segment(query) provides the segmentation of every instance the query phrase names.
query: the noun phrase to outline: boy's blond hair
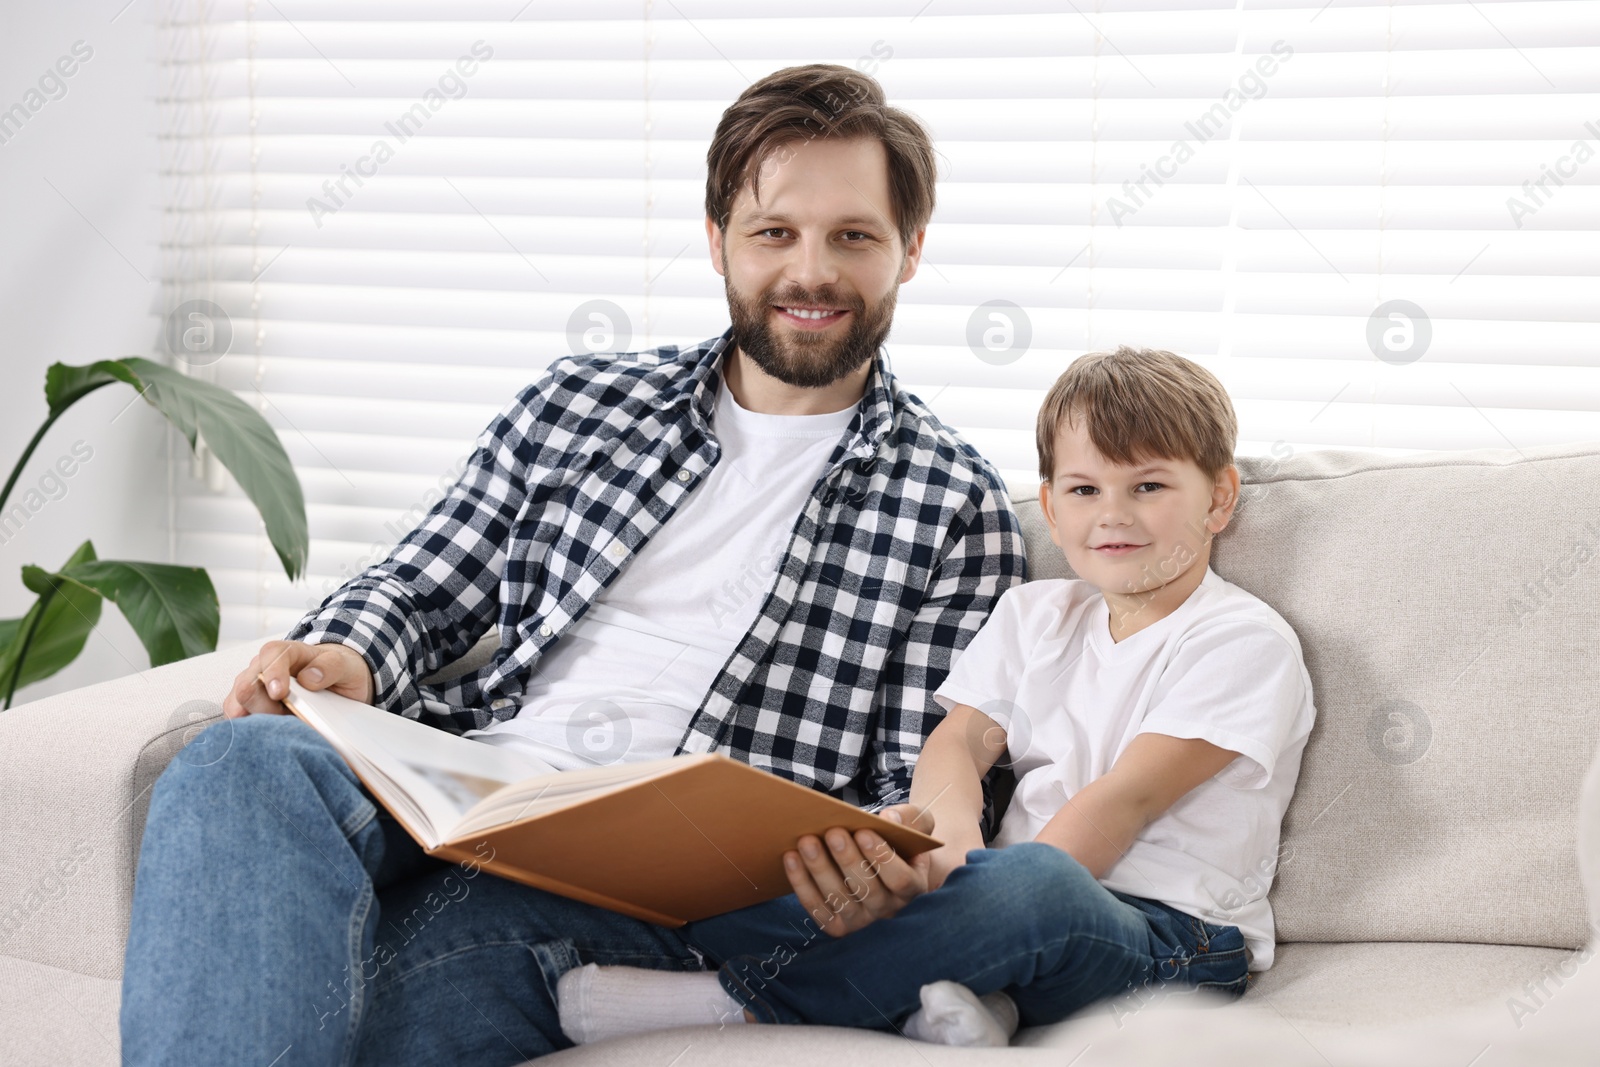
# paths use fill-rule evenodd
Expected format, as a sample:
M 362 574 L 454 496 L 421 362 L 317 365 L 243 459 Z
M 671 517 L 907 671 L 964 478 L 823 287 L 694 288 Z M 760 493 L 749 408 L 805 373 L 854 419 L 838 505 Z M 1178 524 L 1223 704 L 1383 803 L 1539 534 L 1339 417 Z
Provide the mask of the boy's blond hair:
M 1085 421 L 1090 442 L 1108 461 L 1128 465 L 1160 459 L 1192 460 L 1211 480 L 1234 461 L 1238 424 L 1229 396 L 1219 380 L 1204 367 L 1169 351 L 1120 346 L 1113 352 L 1087 353 L 1073 362 L 1054 383 L 1039 410 L 1035 432 L 1042 480 L 1047 482 L 1054 476 L 1056 435 L 1063 423 Z

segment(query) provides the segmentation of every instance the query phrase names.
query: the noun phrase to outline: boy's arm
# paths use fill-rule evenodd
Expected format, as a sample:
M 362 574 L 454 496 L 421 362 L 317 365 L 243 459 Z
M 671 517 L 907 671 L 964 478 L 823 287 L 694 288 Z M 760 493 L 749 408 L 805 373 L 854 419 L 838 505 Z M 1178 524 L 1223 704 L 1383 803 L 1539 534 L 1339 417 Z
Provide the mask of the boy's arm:
M 981 780 L 1006 749 L 1006 732 L 994 719 L 974 708 L 958 702 L 930 734 L 915 765 L 910 792 L 910 806 L 934 823 L 928 831 L 962 856 L 969 849 L 983 847 L 982 822 L 985 807 Z
M 1069 798 L 1034 839 L 1067 851 L 1097 879 L 1105 875 L 1121 858 L 1145 827 L 1198 785 L 1213 777 L 1240 755 L 1204 740 L 1141 732 L 1129 744 L 1109 771 Z

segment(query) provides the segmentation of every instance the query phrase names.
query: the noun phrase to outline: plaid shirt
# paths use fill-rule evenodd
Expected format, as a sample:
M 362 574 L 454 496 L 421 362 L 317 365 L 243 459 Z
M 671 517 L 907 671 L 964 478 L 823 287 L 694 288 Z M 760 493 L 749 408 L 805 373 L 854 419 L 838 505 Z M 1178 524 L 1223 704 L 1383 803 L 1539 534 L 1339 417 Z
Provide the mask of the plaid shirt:
M 383 561 L 355 576 L 297 624 L 285 639 L 342 642 L 361 652 L 374 674 L 376 705 L 455 733 L 516 716 L 530 672 L 713 468 L 721 451 L 709 422 L 732 329 L 691 348 L 563 357 L 513 399 L 480 435 L 462 477 Z M 682 753 L 720 752 L 862 807 L 905 801 L 921 744 L 945 713 L 930 697 L 1006 588 L 1026 578 L 1019 521 L 998 471 L 894 380 L 880 351 L 860 406 L 807 499 L 759 613 L 695 711 L 677 750 Z M 481 669 L 437 686 L 418 683 L 470 650 L 491 625 L 498 625 L 501 647 Z M 984 782 L 986 832 L 993 829 L 992 776 Z

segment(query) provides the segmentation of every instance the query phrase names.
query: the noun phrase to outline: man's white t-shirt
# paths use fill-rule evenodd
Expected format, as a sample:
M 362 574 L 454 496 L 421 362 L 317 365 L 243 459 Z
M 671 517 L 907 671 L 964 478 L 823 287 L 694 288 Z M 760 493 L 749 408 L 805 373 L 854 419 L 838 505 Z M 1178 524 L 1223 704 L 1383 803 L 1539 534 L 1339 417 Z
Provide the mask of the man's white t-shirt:
M 718 389 L 711 422 L 721 449 L 720 459 L 696 490 L 657 531 L 577 622 L 543 655 L 526 689 L 518 715 L 462 735 L 532 754 L 559 770 L 672 756 L 715 678 L 756 619 L 805 502 L 858 406 L 817 415 L 775 415 L 744 410 L 724 383 Z
M 1033 840 L 1070 796 L 1105 774 L 1138 733 L 1204 739 L 1241 755 L 1150 823 L 1099 883 L 1110 889 L 1158 901 L 1211 923 L 1238 926 L 1245 938 L 1250 970 L 1266 970 L 1274 957 L 1274 923 L 1266 895 L 1277 866 L 1281 823 L 1298 778 L 1301 756 L 1315 717 L 1311 684 L 1296 635 L 1275 610 L 1207 568 L 1201 584 L 1173 613 L 1116 643 L 1111 639 L 1108 607 L 1098 588 L 1083 580 L 1038 580 L 1011 587 L 1003 594 L 983 628 L 960 654 L 934 698 L 948 710 L 960 703 L 982 711 L 1007 730 L 1007 755 L 1018 784 L 991 848 Z

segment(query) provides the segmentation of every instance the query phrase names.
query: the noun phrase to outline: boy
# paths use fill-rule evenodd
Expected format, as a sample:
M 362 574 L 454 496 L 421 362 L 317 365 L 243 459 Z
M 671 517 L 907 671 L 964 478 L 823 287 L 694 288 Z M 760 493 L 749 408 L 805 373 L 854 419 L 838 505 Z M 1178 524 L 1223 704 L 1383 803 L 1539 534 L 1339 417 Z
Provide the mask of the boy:
M 558 985 L 563 1030 L 576 1041 L 706 1020 L 707 1004 L 730 1021 L 799 1022 L 900 1029 L 914 1037 L 951 1044 L 1005 1044 L 1018 1025 L 1044 1025 L 1138 984 L 1209 988 L 1236 996 L 1273 961 L 1273 923 L 1260 873 L 1270 870 L 1315 711 L 1298 639 L 1277 612 L 1209 569 L 1211 540 L 1229 523 L 1239 494 L 1234 410 L 1220 382 L 1205 369 L 1172 353 L 1125 348 L 1081 357 L 1055 382 L 1037 417 L 1042 506 L 1052 537 L 1079 579 L 1034 581 L 1008 589 L 934 696 L 949 712 L 926 740 L 915 767 L 910 803 L 889 810 L 946 842 L 914 863 L 918 885 L 838 878 L 857 856 L 842 831 L 829 858 L 812 837 L 786 856 L 795 894 L 687 926 L 684 933 L 719 971 L 690 975 L 587 964 L 564 973 Z M 990 847 L 980 838 L 981 778 L 999 758 L 1009 758 L 1019 782 Z M 891 915 L 859 905 L 874 892 L 909 900 Z M 855 840 L 869 856 L 882 840 L 862 831 Z M 834 940 L 802 936 L 808 920 Z

